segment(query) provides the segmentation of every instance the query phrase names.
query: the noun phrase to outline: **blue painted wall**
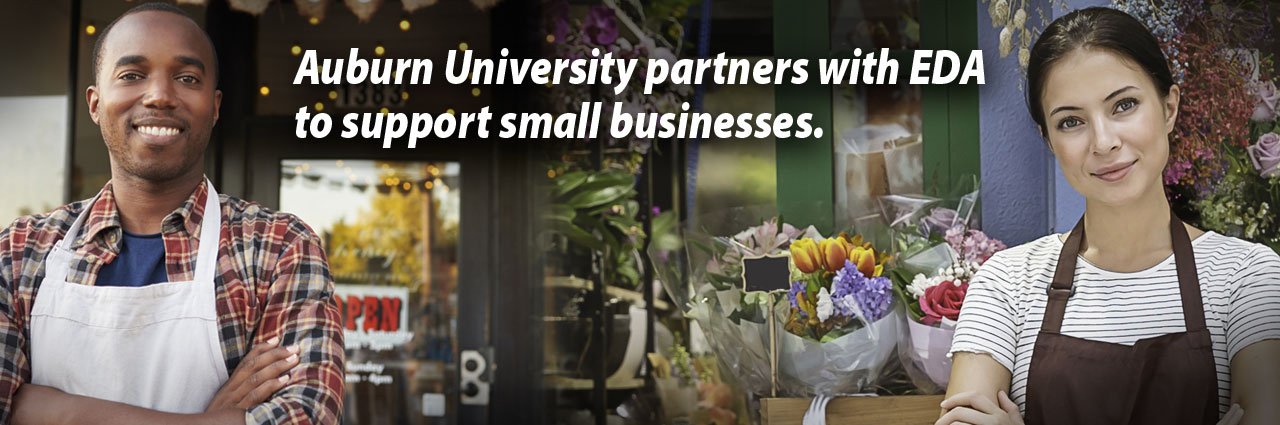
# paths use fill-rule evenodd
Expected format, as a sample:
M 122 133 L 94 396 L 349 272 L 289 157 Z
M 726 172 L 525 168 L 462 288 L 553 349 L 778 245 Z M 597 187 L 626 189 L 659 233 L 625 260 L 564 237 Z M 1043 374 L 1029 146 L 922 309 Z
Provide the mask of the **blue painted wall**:
M 983 193 L 983 230 L 1011 246 L 1027 242 L 1051 232 L 1064 232 L 1070 229 L 1084 212 L 1085 200 L 1069 185 L 1026 110 L 1025 88 L 1019 89 L 1019 82 L 1024 80 L 1024 72 L 1018 65 L 1015 51 L 1005 58 L 1000 58 L 998 50 L 998 29 L 992 28 L 986 5 L 978 0 L 979 44 L 983 50 L 987 84 L 980 89 L 980 126 Z M 1030 0 L 1027 4 L 1030 12 L 1041 7 L 1052 20 L 1075 9 L 1097 6 L 1110 6 L 1110 0 L 1065 0 L 1066 10 L 1051 5 L 1045 0 Z M 1032 12 L 1029 19 L 1039 27 L 1045 25 L 1036 21 L 1037 14 Z
M 1024 77 L 1016 58 L 1016 50 L 1005 58 L 1000 58 L 998 50 L 998 29 L 993 28 L 987 12 L 987 5 L 979 2 L 978 13 L 979 45 L 982 49 L 986 84 L 979 89 L 982 191 L 982 228 L 991 236 L 1013 246 L 1033 240 L 1048 233 L 1051 225 L 1053 192 L 1052 159 L 1026 109 L 1024 92 L 1019 88 L 1019 83 Z M 1027 3 L 1030 8 L 1041 7 L 1047 11 L 1049 6 L 1045 0 L 1032 0 Z

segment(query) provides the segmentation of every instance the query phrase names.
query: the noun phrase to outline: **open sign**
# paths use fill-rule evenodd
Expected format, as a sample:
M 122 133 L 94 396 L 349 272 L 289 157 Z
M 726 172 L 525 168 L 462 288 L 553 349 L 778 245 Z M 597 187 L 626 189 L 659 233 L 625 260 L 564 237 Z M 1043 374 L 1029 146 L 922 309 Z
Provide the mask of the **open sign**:
M 367 332 L 373 330 L 391 332 L 398 331 L 400 327 L 403 301 L 400 297 L 381 297 L 366 295 L 362 297 L 355 295 L 349 295 L 345 297 L 336 297 L 339 309 L 343 314 L 343 328 L 349 331 L 359 330 Z M 362 324 L 357 326 L 357 319 L 361 319 Z
M 347 349 L 369 348 L 378 351 L 402 345 L 412 337 L 412 333 L 402 330 L 408 322 L 408 289 L 403 287 L 352 285 L 336 284 L 335 289 L 335 299 L 342 314 L 345 343 Z

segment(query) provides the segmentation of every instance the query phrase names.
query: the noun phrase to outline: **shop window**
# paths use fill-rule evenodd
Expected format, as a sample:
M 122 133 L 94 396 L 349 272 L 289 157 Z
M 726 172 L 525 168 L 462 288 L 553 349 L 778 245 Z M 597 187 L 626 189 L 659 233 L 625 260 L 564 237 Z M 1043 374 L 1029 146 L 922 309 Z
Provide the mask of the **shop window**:
M 346 353 L 346 379 L 345 422 L 363 424 L 455 424 L 457 399 L 458 240 L 460 215 L 459 164 L 455 162 L 409 162 L 362 160 L 285 160 L 281 161 L 280 210 L 298 215 L 323 239 L 343 318 Z M 433 405 L 444 406 L 443 416 L 427 416 Z

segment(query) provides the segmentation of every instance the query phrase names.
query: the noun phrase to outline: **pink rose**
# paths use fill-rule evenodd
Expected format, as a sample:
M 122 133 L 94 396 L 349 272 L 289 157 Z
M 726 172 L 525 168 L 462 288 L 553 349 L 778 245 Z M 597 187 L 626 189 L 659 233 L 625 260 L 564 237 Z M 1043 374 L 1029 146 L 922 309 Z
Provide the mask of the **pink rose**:
M 1251 119 L 1258 122 L 1269 122 L 1275 120 L 1280 114 L 1280 93 L 1272 81 L 1254 82 L 1251 85 L 1257 99 Z
M 967 282 L 957 285 L 951 281 L 946 281 L 926 289 L 924 296 L 920 298 L 920 306 L 925 315 L 921 320 L 927 325 L 932 325 L 944 318 L 957 320 L 966 293 L 969 286 Z
M 1280 134 L 1274 133 L 1266 133 L 1259 137 L 1257 143 L 1248 147 L 1247 149 L 1249 156 L 1255 167 L 1264 178 L 1268 178 L 1280 176 Z

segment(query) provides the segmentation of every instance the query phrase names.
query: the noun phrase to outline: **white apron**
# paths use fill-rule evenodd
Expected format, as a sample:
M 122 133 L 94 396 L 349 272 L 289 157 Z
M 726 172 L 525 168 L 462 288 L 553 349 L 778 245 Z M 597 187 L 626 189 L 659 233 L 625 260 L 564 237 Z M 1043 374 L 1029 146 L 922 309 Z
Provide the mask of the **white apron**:
M 76 240 L 96 198 L 88 204 L 62 240 L 57 243 L 45 261 L 46 274 L 40 286 L 31 312 L 30 331 L 30 360 L 33 384 L 50 386 L 69 393 L 173 413 L 202 413 L 217 391 L 228 378 L 218 334 L 214 281 L 221 221 L 218 194 L 207 180 L 208 193 L 201 229 L 193 281 L 159 283 L 141 287 L 115 287 L 82 285 L 65 282 L 73 259 L 72 242 Z

